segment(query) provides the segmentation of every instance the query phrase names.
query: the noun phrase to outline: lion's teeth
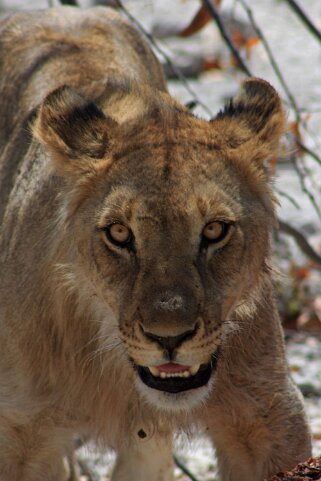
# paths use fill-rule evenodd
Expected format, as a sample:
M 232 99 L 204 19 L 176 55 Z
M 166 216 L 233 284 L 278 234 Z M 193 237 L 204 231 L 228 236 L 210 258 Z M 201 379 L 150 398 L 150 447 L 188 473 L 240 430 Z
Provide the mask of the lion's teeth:
M 196 374 L 200 368 L 200 364 L 195 364 L 197 365 L 189 366 L 188 370 L 176 372 L 174 373 L 168 373 L 164 371 L 160 371 L 157 367 L 153 366 L 148 366 L 148 368 L 151 374 L 155 377 L 160 377 L 161 379 L 170 378 L 187 378 Z
M 189 370 L 189 371 L 191 375 L 195 375 L 199 370 L 200 366 L 200 364 L 194 364 L 196 365 L 192 365 Z
M 160 376 L 160 373 L 157 367 L 154 367 L 150 366 L 148 367 L 150 371 L 153 376 L 158 377 Z
M 166 373 L 162 371 L 159 374 L 159 375 L 162 379 L 169 378 L 187 378 L 191 376 L 191 373 L 188 371 L 173 373 Z

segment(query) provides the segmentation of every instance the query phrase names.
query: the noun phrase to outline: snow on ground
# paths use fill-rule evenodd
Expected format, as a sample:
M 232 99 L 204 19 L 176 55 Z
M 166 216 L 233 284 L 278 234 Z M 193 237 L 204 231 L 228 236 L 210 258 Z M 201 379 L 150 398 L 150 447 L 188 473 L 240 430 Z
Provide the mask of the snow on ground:
M 287 347 L 287 354 L 290 371 L 294 380 L 303 392 L 307 411 L 311 427 L 313 442 L 313 456 L 321 456 L 321 335 L 314 335 L 301 332 L 286 333 Z M 216 477 L 216 469 L 215 456 L 212 448 L 208 440 L 200 439 L 189 443 L 183 437 L 177 441 L 175 452 L 177 457 L 199 481 L 214 481 Z M 100 455 L 91 450 L 83 448 L 78 455 L 86 461 L 91 471 L 97 473 L 97 478 L 93 481 L 109 481 L 115 457 L 111 454 Z M 177 467 L 175 471 L 176 479 L 180 481 L 190 481 L 190 478 Z M 82 481 L 88 481 L 85 476 Z

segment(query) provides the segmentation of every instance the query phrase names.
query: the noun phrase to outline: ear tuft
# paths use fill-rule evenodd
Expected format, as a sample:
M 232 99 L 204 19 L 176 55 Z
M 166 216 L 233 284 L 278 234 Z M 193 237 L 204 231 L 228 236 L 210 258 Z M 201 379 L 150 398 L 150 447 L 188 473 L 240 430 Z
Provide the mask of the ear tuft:
M 243 83 L 240 93 L 219 113 L 214 121 L 223 122 L 226 129 L 226 133 L 230 132 L 231 141 L 230 146 L 235 148 L 254 137 L 263 142 L 271 143 L 271 147 L 274 148 L 274 144 L 278 142 L 285 129 L 285 117 L 280 99 L 274 88 L 267 82 L 261 79 L 251 78 Z
M 106 116 L 94 103 L 83 98 L 73 89 L 67 86 L 62 86 L 50 93 L 46 98 L 40 108 L 33 130 L 35 137 L 51 151 L 60 171 L 71 174 L 78 170 L 84 171 L 90 167 L 94 161 L 104 158 L 110 149 L 111 139 L 111 132 L 116 122 Z

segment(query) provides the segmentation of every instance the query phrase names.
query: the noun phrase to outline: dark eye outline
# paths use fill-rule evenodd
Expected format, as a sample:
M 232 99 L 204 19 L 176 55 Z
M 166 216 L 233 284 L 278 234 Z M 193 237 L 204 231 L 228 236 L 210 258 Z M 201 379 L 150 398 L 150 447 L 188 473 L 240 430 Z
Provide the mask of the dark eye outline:
M 120 221 L 118 222 L 115 221 L 105 227 L 100 229 L 104 234 L 106 238 L 109 242 L 117 247 L 122 248 L 126 248 L 132 250 L 134 250 L 134 236 L 132 230 Z M 110 230 L 113 225 L 115 225 L 116 224 L 120 224 L 126 226 L 129 231 L 129 236 L 126 240 L 122 242 L 115 240 L 111 234 Z
M 235 224 L 233 222 L 229 221 L 229 222 L 217 220 L 213 220 L 213 221 L 207 223 L 204 227 L 202 231 L 201 238 L 201 244 L 200 246 L 201 250 L 211 245 L 217 244 L 224 240 L 230 231 L 231 227 Z M 223 226 L 223 230 L 220 236 L 215 239 L 211 239 L 207 237 L 203 234 L 203 232 L 206 227 L 214 222 L 218 222 L 219 223 Z

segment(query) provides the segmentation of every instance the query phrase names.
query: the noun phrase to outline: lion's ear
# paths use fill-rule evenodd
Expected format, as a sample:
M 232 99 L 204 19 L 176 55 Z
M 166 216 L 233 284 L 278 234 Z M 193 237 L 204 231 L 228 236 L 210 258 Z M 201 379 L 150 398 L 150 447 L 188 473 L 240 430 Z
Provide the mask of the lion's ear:
M 222 137 L 222 141 L 231 149 L 238 149 L 244 144 L 251 143 L 251 148 L 256 147 L 268 151 L 271 156 L 276 155 L 279 148 L 279 144 L 280 138 L 285 130 L 285 116 L 280 98 L 274 88 L 267 82 L 263 80 L 255 78 L 251 78 L 243 83 L 240 93 L 218 114 L 216 118 L 212 121 L 218 135 Z
M 62 86 L 50 93 L 41 105 L 37 119 L 33 127 L 33 132 L 36 138 L 50 150 L 53 156 L 57 170 L 62 174 L 69 175 L 84 173 L 92 170 L 97 161 L 106 157 L 111 146 L 112 131 L 117 124 L 114 120 L 105 116 L 103 112 L 93 103 L 83 98 L 73 89 L 67 86 Z

